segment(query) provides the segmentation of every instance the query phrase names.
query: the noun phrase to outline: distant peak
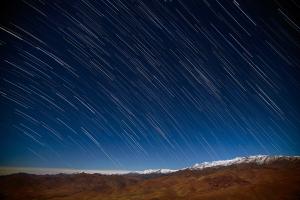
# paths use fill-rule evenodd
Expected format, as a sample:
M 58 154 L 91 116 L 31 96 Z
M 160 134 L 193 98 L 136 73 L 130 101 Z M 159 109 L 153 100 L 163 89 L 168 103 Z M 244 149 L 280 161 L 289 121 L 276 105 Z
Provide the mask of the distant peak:
M 263 164 L 267 164 L 274 161 L 279 160 L 291 160 L 300 159 L 300 156 L 284 156 L 278 155 L 280 156 L 259 155 L 254 155 L 256 156 L 235 157 L 237 158 L 226 160 L 221 160 L 209 162 L 196 163 L 196 164 L 189 168 L 187 169 L 202 169 L 212 167 L 224 166 L 228 166 L 236 164 L 250 163 Z

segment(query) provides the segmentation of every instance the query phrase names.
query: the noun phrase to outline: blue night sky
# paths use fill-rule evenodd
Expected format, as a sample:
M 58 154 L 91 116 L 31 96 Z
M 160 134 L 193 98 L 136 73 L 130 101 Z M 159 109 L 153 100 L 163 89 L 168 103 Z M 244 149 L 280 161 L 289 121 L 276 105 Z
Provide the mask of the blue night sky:
M 198 162 L 233 158 L 231 157 L 261 154 L 300 155 L 300 35 L 299 4 L 294 0 L 269 1 L 175 0 L 127 0 L 97 1 L 89 0 L 73 1 L 21 0 L 8 2 L 7 6 L 1 6 L 0 41 L 0 166 L 47 167 L 90 169 L 117 169 L 138 170 L 148 168 L 177 168 L 186 167 Z

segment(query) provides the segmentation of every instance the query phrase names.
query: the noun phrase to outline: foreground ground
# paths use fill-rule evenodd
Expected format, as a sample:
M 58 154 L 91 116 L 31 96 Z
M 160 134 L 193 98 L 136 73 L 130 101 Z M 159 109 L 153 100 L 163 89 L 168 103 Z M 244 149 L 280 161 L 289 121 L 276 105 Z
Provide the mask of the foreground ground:
M 135 200 L 142 199 L 149 200 L 170 199 L 174 200 L 179 199 L 190 200 L 199 199 L 208 200 L 217 199 L 230 200 L 235 199 L 296 200 L 300 199 L 300 162 L 287 162 L 279 162 L 261 166 L 253 164 L 245 164 L 219 168 L 215 169 L 193 170 L 185 170 L 166 175 L 117 175 L 81 174 L 66 175 L 62 174 L 56 175 L 39 175 L 17 174 L 0 177 L 0 199 L 15 200 L 25 200 L 30 199 L 41 200 L 82 200 L 87 199 L 96 200 L 121 199 Z

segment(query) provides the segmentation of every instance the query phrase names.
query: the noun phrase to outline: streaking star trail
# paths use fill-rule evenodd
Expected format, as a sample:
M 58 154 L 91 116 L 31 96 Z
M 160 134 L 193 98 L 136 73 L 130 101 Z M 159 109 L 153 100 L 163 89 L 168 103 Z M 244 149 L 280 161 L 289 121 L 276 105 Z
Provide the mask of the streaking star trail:
M 141 170 L 147 168 L 180 168 L 204 161 L 210 161 L 257 154 L 282 155 L 299 155 L 300 151 L 300 43 L 299 3 L 293 0 L 263 1 L 231 1 L 215 0 L 209 1 L 171 0 L 138 1 L 106 0 L 46 1 L 20 0 L 15 2 L 9 1 L 1 8 L 0 39 L 0 106 L 1 110 L 0 143 L 1 149 L 0 166 L 94 169 L 104 169 Z

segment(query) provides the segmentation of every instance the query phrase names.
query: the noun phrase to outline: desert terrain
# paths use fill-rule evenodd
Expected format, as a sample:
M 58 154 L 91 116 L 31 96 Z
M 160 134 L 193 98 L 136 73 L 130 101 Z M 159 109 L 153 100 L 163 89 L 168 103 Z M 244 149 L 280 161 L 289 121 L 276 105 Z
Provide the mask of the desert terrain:
M 168 174 L 151 174 L 145 175 L 137 174 L 115 175 L 87 174 L 83 173 L 77 174 L 38 175 L 26 174 L 22 173 L 3 176 L 0 177 L 0 199 L 9 200 L 80 200 L 86 199 L 93 200 L 138 200 L 142 199 L 149 200 L 165 200 L 170 199 L 174 200 L 178 199 L 187 200 L 215 200 L 219 199 L 228 200 L 236 199 L 283 200 L 300 200 L 300 163 L 297 159 L 296 161 L 280 161 L 269 164 L 260 165 L 248 163 L 222 167 L 214 167 L 201 170 L 193 170 L 187 169 Z

